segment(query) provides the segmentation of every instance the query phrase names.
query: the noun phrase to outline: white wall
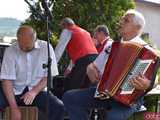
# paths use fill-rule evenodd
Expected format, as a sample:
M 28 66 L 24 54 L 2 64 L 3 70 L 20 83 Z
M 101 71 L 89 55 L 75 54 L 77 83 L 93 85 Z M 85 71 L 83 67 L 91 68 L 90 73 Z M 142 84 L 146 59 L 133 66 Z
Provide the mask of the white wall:
M 144 29 L 144 32 L 149 33 L 150 40 L 154 42 L 152 43 L 155 43 L 157 47 L 159 47 L 160 49 L 160 5 L 158 5 L 146 3 L 137 2 L 136 5 L 136 9 L 144 15 L 146 21 L 146 25 Z

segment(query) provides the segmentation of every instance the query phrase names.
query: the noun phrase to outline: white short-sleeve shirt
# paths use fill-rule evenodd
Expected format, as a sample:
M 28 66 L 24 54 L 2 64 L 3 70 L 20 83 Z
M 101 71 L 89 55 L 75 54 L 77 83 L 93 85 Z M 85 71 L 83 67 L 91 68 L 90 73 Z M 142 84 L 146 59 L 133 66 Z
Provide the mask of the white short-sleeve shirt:
M 29 52 L 23 52 L 19 47 L 17 43 L 10 46 L 11 47 L 6 48 L 5 53 L 3 59 L 0 76 L 1 80 L 12 80 L 13 82 L 14 93 L 17 95 L 17 94 L 21 94 L 23 90 L 27 85 L 29 88 L 30 89 L 38 83 L 43 77 L 47 77 L 47 68 L 43 68 L 43 64 L 47 64 L 48 60 L 47 42 L 41 40 L 37 40 L 35 43 L 35 46 L 33 50 Z M 51 66 L 52 72 L 52 76 L 54 76 L 58 74 L 57 62 L 56 61 L 55 55 L 53 49 L 50 44 L 50 53 L 52 60 Z

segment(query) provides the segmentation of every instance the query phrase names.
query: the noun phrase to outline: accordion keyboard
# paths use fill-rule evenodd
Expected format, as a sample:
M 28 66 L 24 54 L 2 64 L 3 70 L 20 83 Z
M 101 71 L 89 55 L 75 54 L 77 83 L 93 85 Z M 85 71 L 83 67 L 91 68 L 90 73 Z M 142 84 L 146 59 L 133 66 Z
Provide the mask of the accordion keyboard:
M 121 94 L 132 94 L 133 90 L 134 92 L 134 87 L 130 84 L 130 80 L 135 77 L 140 73 L 144 74 L 147 70 L 152 61 L 153 60 L 144 60 L 138 59 L 135 64 L 134 67 L 133 67 L 124 81 L 121 86 L 121 91 L 122 89 Z

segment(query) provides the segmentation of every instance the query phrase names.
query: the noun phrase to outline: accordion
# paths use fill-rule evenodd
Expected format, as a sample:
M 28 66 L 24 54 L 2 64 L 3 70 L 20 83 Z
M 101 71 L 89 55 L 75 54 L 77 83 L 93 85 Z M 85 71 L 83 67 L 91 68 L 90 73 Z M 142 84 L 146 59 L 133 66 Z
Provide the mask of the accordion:
M 154 84 L 154 80 L 156 75 L 159 63 L 159 58 L 153 50 L 148 49 L 143 45 L 138 44 L 134 42 L 113 42 L 111 51 L 110 52 L 108 60 L 105 66 L 105 69 L 101 79 L 98 84 L 97 87 L 95 94 L 95 98 L 102 99 L 107 99 L 111 97 L 117 101 L 124 104 L 125 105 L 129 106 L 133 104 L 137 99 L 145 94 L 145 91 L 135 89 L 130 83 L 131 78 L 136 76 L 140 73 L 144 74 L 145 77 L 149 80 L 151 80 L 151 83 Z

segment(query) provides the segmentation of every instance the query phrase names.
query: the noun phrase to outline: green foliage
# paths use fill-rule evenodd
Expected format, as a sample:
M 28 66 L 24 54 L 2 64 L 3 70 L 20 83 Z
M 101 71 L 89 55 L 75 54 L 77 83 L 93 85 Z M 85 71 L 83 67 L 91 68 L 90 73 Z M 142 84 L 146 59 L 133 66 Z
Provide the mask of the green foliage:
M 117 35 L 117 31 L 116 27 L 120 17 L 121 17 L 126 10 L 130 9 L 135 7 L 134 0 L 56 0 L 54 3 L 53 10 L 52 8 L 53 19 L 49 22 L 51 22 L 51 27 L 52 31 L 58 35 L 57 33 L 60 33 L 60 29 L 59 24 L 62 18 L 63 19 L 65 17 L 71 17 L 76 23 L 77 24 L 83 28 L 84 28 L 89 31 L 92 32 L 95 27 L 99 24 L 105 24 L 108 26 L 112 37 L 116 37 Z M 42 35 L 46 35 L 44 32 L 46 26 L 44 21 L 42 21 L 38 18 L 36 17 L 37 13 L 31 9 L 30 13 L 31 12 L 32 13 L 30 19 L 29 19 L 24 23 L 30 24 L 35 27 L 39 34 L 37 35 L 40 37 L 44 36 Z M 42 12 L 39 4 L 41 1 L 42 0 L 37 0 L 39 1 L 35 4 L 35 8 L 40 12 Z M 55 0 L 51 0 L 52 2 Z M 32 0 L 28 0 L 30 1 Z
M 55 47 L 58 42 L 58 35 L 56 33 L 52 33 L 51 38 L 51 44 L 53 45 L 54 49 Z
M 59 24 L 61 20 L 65 17 L 69 17 L 73 19 L 74 20 L 76 24 L 89 31 L 90 32 L 92 32 L 96 26 L 100 24 L 104 24 L 108 26 L 112 38 L 117 38 L 118 34 L 117 33 L 117 23 L 122 15 L 127 10 L 135 7 L 135 5 L 134 0 L 55 0 L 51 0 L 49 1 L 54 2 L 54 5 L 52 10 L 53 18 L 50 22 L 50 26 L 53 33 L 51 38 L 51 42 L 54 47 L 55 47 L 60 31 L 61 30 Z M 30 9 L 31 14 L 30 19 L 26 20 L 24 24 L 28 24 L 34 27 L 36 30 L 38 34 L 38 38 L 46 40 L 46 35 L 47 37 L 46 30 L 45 32 L 46 28 L 45 22 L 41 20 L 37 17 L 37 13 L 34 10 Z M 40 4 L 41 0 L 36 0 L 39 2 L 37 2 L 34 7 L 38 10 L 36 11 L 43 12 L 40 8 Z M 63 61 L 63 62 L 60 61 L 59 65 L 63 64 L 62 65 L 66 64 L 68 60 L 66 60 L 67 58 L 66 56 Z M 60 71 L 64 71 L 60 68 L 64 68 L 60 66 L 59 66 Z M 33 0 L 27 0 L 30 2 Z
M 116 36 L 116 29 L 117 23 L 119 20 L 120 16 L 122 16 L 125 11 L 131 8 L 134 8 L 134 4 L 133 0 L 64 0 L 57 0 L 54 7 L 53 8 L 54 21 L 53 23 L 55 27 L 53 28 L 59 28 L 58 25 L 61 19 L 65 17 L 70 17 L 80 26 L 86 29 L 91 32 L 92 32 L 95 27 L 99 24 L 105 24 L 108 26 L 111 33 L 111 36 L 114 37 Z M 57 30 L 58 32 L 58 29 Z

